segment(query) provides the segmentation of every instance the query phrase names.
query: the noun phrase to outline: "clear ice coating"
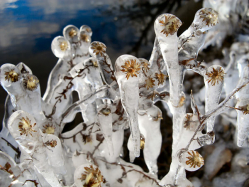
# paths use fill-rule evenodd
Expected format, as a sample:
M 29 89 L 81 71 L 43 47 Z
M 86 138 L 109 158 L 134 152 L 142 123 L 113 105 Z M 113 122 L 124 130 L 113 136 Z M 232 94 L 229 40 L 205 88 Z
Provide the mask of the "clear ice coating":
M 80 29 L 70 24 L 63 29 L 63 36 L 56 37 L 51 44 L 52 51 L 59 60 L 49 75 L 47 90 L 41 98 L 39 80 L 25 64 L 21 62 L 17 65 L 5 64 L 1 66 L 0 77 L 1 84 L 8 94 L 5 105 L 5 114 L 0 135 L 0 186 L 71 187 L 80 187 L 85 186 L 92 187 L 111 186 L 115 187 L 140 186 L 176 186 L 185 187 L 200 183 L 199 179 L 192 180 L 193 184 L 187 179 L 185 170 L 190 171 L 196 171 L 205 165 L 205 171 L 211 171 L 219 158 L 216 153 L 219 147 L 215 149 L 212 160 L 209 156 L 206 162 L 197 149 L 203 146 L 213 144 L 215 140 L 215 117 L 220 114 L 236 126 L 237 145 L 241 147 L 248 146 L 249 118 L 248 56 L 249 46 L 247 42 L 238 42 L 233 44 L 224 60 L 217 60 L 207 65 L 197 61 L 198 52 L 204 47 L 210 45 L 219 36 L 223 36 L 216 42 L 219 44 L 228 31 L 227 15 L 233 11 L 234 15 L 242 15 L 245 20 L 245 8 L 241 5 L 247 5 L 246 1 L 219 1 L 205 0 L 203 9 L 198 10 L 190 27 L 178 37 L 177 32 L 182 23 L 179 18 L 171 14 L 162 14 L 155 21 L 154 27 L 156 36 L 152 53 L 149 60 L 125 54 L 117 58 L 114 67 L 107 53 L 107 48 L 105 44 L 91 39 L 92 31 L 89 26 L 83 25 Z M 169 171 L 160 181 L 157 176 L 158 171 L 157 160 L 161 150 L 163 134 L 160 129 L 160 123 L 163 117 L 162 111 L 154 104 L 158 101 L 162 101 L 166 107 L 167 113 L 172 115 L 173 131 L 172 160 Z M 184 88 L 185 73 L 199 73 L 205 85 L 200 91 L 194 94 L 188 94 Z M 127 145 L 131 162 L 140 156 L 141 148 L 149 173 L 144 172 L 141 168 L 131 163 L 126 162 L 122 158 L 125 129 L 130 129 L 130 134 Z M 83 121 L 69 131 L 63 132 L 65 125 L 73 121 L 77 113 L 81 114 Z M 231 167 L 237 169 L 244 158 L 243 150 L 236 155 L 237 162 Z M 72 95 L 73 91 L 77 92 L 79 100 L 73 103 Z M 225 99 L 220 103 L 224 84 Z M 225 68 L 223 61 L 229 62 Z M 218 185 L 218 181 L 214 180 L 213 184 Z M 192 112 L 185 112 L 191 107 Z M 220 29 L 221 33 L 215 35 Z M 207 133 L 202 133 L 205 128 Z

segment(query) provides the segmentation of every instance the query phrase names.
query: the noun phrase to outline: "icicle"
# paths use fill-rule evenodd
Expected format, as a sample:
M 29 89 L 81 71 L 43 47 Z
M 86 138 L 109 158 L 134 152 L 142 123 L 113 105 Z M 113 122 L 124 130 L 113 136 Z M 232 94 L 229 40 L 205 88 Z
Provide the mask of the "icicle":
M 191 63 L 192 62 L 194 62 L 194 64 L 192 63 L 194 65 L 197 57 L 198 53 L 200 49 L 203 45 L 205 41 L 206 31 L 214 27 L 218 22 L 218 13 L 215 11 L 209 8 L 205 8 L 201 9 L 196 12 L 194 20 L 190 27 L 179 37 L 178 47 L 179 53 L 179 63 L 183 65 L 186 65 Z
M 238 92 L 236 96 L 237 100 L 236 108 L 237 110 L 237 133 L 238 131 L 237 138 L 237 145 L 240 147 L 242 147 L 245 141 L 248 136 L 249 128 L 249 122 L 248 124 L 249 118 L 249 86 L 248 84 L 239 92 Z M 240 85 L 242 85 L 248 83 L 249 74 L 249 70 L 248 66 L 246 66 L 243 71 L 239 84 Z
M 101 77 L 100 72 L 97 61 L 95 58 L 90 58 L 78 64 L 70 71 L 71 76 L 73 77 L 73 81 L 72 82 L 74 86 L 74 88 L 73 89 L 77 91 L 79 96 L 80 100 L 84 99 L 87 95 L 90 95 L 95 92 L 98 88 L 102 86 L 103 84 Z M 96 108 L 95 99 L 103 96 L 103 93 L 99 93 L 101 94 L 98 94 L 94 97 L 86 102 L 81 104 L 80 106 L 83 119 L 84 119 L 85 123 L 90 124 L 97 120 L 96 118 L 95 120 L 95 116 L 97 113 Z
M 208 68 L 206 73 L 204 77 L 205 85 L 206 89 L 205 98 L 205 111 L 206 113 L 209 112 L 217 107 L 219 103 L 220 95 L 222 90 L 224 79 L 224 75 L 225 75 L 223 67 L 222 67 L 218 65 L 213 65 Z M 207 121 L 207 132 L 213 131 L 214 124 L 215 120 L 215 116 L 211 116 Z
M 106 52 L 106 47 L 104 43 L 99 42 L 95 41 L 96 42 L 92 42 L 90 48 L 89 46 L 89 51 L 91 55 L 97 59 L 100 66 L 101 72 L 103 76 L 104 82 L 110 85 L 112 82 L 116 80 L 115 78 L 113 69 L 111 61 L 109 57 Z
M 160 130 L 160 122 L 162 118 L 162 113 L 159 108 L 155 107 L 157 106 L 153 106 L 149 108 L 148 108 L 144 114 L 140 113 L 140 110 L 138 113 L 138 118 L 139 128 L 141 133 L 144 137 L 144 144 L 143 149 L 145 161 L 148 168 L 151 174 L 157 175 L 158 170 L 157 163 L 157 159 L 160 153 L 162 140 L 162 136 Z
M 64 158 L 63 151 L 60 139 L 56 136 L 52 134 L 48 134 L 42 133 L 40 130 L 40 134 L 42 135 L 42 140 L 44 144 L 46 147 L 46 152 L 48 157 L 48 161 L 51 166 L 55 167 L 59 167 L 64 165 Z
M 140 134 L 138 126 L 138 122 L 137 111 L 138 109 L 139 91 L 138 85 L 139 81 L 139 77 L 140 69 L 141 69 L 139 60 L 134 57 L 130 55 L 122 55 L 116 60 L 115 67 L 116 70 L 115 75 L 120 89 L 120 93 L 122 104 L 127 114 L 130 121 L 131 135 L 132 144 L 130 148 L 128 145 L 129 151 L 133 152 L 135 157 L 138 157 L 140 154 Z
M 105 100 L 105 103 L 100 104 L 99 103 L 97 107 L 98 115 L 97 113 L 98 118 L 98 122 L 100 125 L 101 130 L 105 139 L 104 138 L 104 143 L 108 144 L 107 145 L 107 149 L 109 154 L 106 157 L 107 160 L 113 160 L 113 156 L 114 152 L 112 137 L 112 107 L 110 101 L 111 100 Z M 113 163 L 115 161 L 115 157 L 114 159 Z

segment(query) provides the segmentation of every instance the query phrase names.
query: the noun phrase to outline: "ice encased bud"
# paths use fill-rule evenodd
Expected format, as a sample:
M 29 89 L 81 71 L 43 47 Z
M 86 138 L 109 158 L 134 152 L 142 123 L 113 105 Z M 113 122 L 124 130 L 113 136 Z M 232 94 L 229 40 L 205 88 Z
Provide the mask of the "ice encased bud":
M 186 170 L 191 171 L 195 171 L 201 168 L 204 164 L 204 160 L 202 156 L 196 151 L 192 150 L 187 150 L 189 151 L 184 151 L 184 152 L 180 154 L 180 156 L 179 160 L 181 164 Z
M 158 17 L 155 22 L 154 29 L 160 32 L 157 32 L 162 34 L 160 35 L 166 35 L 166 38 L 169 35 L 173 35 L 177 32 L 179 28 L 182 24 L 182 23 L 179 18 L 178 19 L 175 15 L 169 14 L 163 14 L 159 16 Z
M 80 40 L 84 42 L 90 43 L 91 42 L 92 30 L 89 26 L 85 25 L 82 25 L 80 28 L 80 32 L 79 30 L 80 34 Z
M 52 51 L 57 58 L 62 58 L 66 57 L 70 55 L 71 47 L 70 43 L 63 37 L 61 36 L 57 36 L 59 37 L 54 38 L 51 45 Z
M 52 166 L 56 167 L 63 166 L 64 164 L 64 160 L 63 151 L 60 139 L 56 136 L 52 134 L 45 134 L 40 131 L 43 137 L 42 137 L 44 145 L 47 147 L 46 151 L 48 159 L 49 164 Z
M 194 24 L 203 32 L 209 29 L 214 26 L 218 23 L 218 12 L 217 12 L 211 8 L 203 8 L 199 10 L 198 10 L 195 16 L 193 23 Z
M 70 25 L 66 26 L 63 30 L 63 36 L 71 43 L 75 43 L 79 41 L 79 30 L 76 26 L 72 25 Z
M 139 92 L 139 81 L 140 65 L 140 61 L 136 58 L 134 56 L 128 55 L 122 55 L 116 60 L 115 65 L 116 70 L 115 74 L 120 90 L 121 101 L 129 119 L 131 131 L 130 143 L 128 143 L 128 147 L 129 151 L 133 152 L 135 157 L 138 157 L 140 154 L 140 134 L 138 126 L 138 116 L 137 112 L 138 110 Z
M 39 136 L 37 132 L 38 128 L 37 129 L 35 118 L 34 120 L 33 116 L 28 113 L 21 110 L 18 110 L 11 115 L 8 122 L 8 127 L 11 134 L 23 150 L 24 150 L 29 154 L 30 154 L 34 151 L 36 143 L 38 142 Z
M 74 183 L 77 187 L 88 186 L 97 186 L 95 187 L 101 186 L 101 185 L 103 181 L 104 180 L 102 175 L 101 172 L 97 166 L 90 164 L 83 164 L 85 165 L 80 165 L 80 166 L 76 168 L 74 175 L 74 179 L 75 183 Z

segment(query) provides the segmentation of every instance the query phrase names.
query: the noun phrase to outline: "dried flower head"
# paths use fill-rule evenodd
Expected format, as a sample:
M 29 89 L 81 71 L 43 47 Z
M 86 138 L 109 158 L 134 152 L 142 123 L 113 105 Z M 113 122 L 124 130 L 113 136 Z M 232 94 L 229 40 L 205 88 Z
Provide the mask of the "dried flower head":
M 176 16 L 172 15 L 164 15 L 164 21 L 163 18 L 160 20 L 159 19 L 159 24 L 160 22 L 162 27 L 163 25 L 164 29 L 160 32 L 166 35 L 167 37 L 169 34 L 172 35 L 176 32 L 177 32 L 177 31 L 182 24 L 181 22 Z
M 104 108 L 99 111 L 106 116 L 107 116 L 111 113 L 111 109 L 109 108 Z
M 13 173 L 13 171 L 9 168 L 11 168 L 11 164 L 8 162 L 7 161 L 4 167 L 0 165 L 0 170 L 3 170 L 12 175 Z
M 249 103 L 248 105 L 240 106 L 237 108 L 233 108 L 236 109 L 242 111 L 244 115 L 249 114 Z M 234 107 L 230 107 L 232 108 Z
M 211 8 L 204 8 L 199 12 L 200 18 L 201 18 L 203 22 L 205 22 L 207 26 L 213 26 L 217 24 L 218 22 L 218 13 L 214 10 Z
M 42 132 L 48 134 L 54 134 L 55 130 L 54 126 L 49 124 L 48 124 L 44 126 L 43 125 L 43 129 Z
M 145 61 L 143 61 L 142 63 L 141 61 L 142 68 L 146 73 L 149 69 L 149 63 Z
M 81 40 L 85 42 L 90 42 L 90 37 L 86 34 L 81 34 Z
M 68 45 L 67 41 L 63 41 L 61 42 L 60 42 L 59 46 L 61 50 L 62 51 L 66 51 L 68 47 Z
M 188 159 L 186 162 L 187 165 L 190 165 L 191 168 L 199 167 L 199 168 L 204 165 L 204 160 L 202 156 L 196 151 L 195 151 L 191 150 L 193 151 L 188 151 L 188 154 L 191 156 L 187 157 Z
M 69 32 L 69 36 L 72 38 L 77 35 L 77 31 L 76 30 L 72 28 Z
M 89 33 L 92 32 L 91 28 L 89 27 L 87 29 L 86 27 L 86 31 Z
M 131 75 L 132 78 L 133 77 L 135 76 L 136 78 L 138 73 L 139 75 L 139 70 L 141 69 L 140 66 L 140 64 L 136 62 L 136 60 L 134 59 L 132 59 L 125 62 L 125 65 L 120 66 L 124 69 L 122 69 L 120 70 L 126 73 L 126 75 L 127 81 Z
M 151 88 L 156 85 L 154 84 L 155 80 L 151 77 L 148 77 L 145 81 L 146 83 L 145 85 L 147 89 L 148 91 L 150 87 Z
M 213 86 L 217 83 L 217 84 L 222 81 L 223 81 L 224 77 L 225 74 L 223 69 L 220 67 L 215 68 L 217 69 L 213 68 L 212 69 L 212 70 L 209 74 L 207 71 L 206 75 L 208 76 L 207 82 L 208 81 L 209 84 L 211 82 L 212 87 Z
M 78 178 L 82 181 L 84 181 L 84 183 L 83 187 L 101 187 L 101 184 L 103 181 L 104 180 L 102 175 L 101 174 L 100 170 L 97 167 L 95 170 L 91 164 L 90 167 L 84 167 L 85 171 L 82 175 L 81 173 L 81 178 Z
M 192 121 L 191 120 L 191 119 L 193 115 L 194 114 L 186 114 L 184 121 L 184 128 L 185 128 L 189 130 L 190 129 L 190 125 Z
M 167 76 L 164 74 L 160 72 L 161 73 L 155 73 L 155 77 L 158 81 L 158 85 L 163 84 L 163 83 L 166 79 Z
M 94 54 L 99 55 L 99 53 L 102 57 L 103 55 L 106 51 L 106 46 L 103 44 L 99 42 L 93 42 L 91 45 L 91 49 L 93 49 L 93 53 L 96 53 Z
M 163 119 L 162 114 L 161 112 L 158 112 L 157 115 L 152 118 L 153 121 L 157 121 Z
M 18 73 L 14 71 L 14 69 L 10 70 L 9 72 L 5 72 L 5 80 L 9 81 L 14 82 L 18 81 L 19 74 Z
M 185 96 L 181 96 L 179 102 L 178 107 L 180 107 L 184 105 L 185 103 L 185 98 L 186 100 Z
M 57 141 L 55 140 L 51 140 L 46 142 L 45 143 L 46 146 L 55 147 L 57 145 Z
M 20 122 L 19 121 L 19 125 L 18 128 L 19 126 L 19 131 L 21 131 L 21 133 L 19 134 L 23 135 L 23 134 L 27 136 L 29 133 L 32 137 L 32 132 L 36 132 L 37 131 L 32 128 L 37 124 L 35 122 L 32 126 L 31 121 L 27 116 L 26 118 L 26 120 L 23 116 Z
M 35 90 L 37 88 L 39 81 L 34 75 L 29 75 L 24 79 L 23 83 L 25 88 L 26 88 L 31 91 Z

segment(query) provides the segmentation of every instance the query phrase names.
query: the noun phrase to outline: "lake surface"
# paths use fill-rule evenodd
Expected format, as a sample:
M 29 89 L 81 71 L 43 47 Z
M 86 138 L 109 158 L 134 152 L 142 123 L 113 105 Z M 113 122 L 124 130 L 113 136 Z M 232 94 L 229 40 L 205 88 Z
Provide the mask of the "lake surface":
M 185 30 L 191 23 L 195 13 L 201 6 L 201 2 L 197 3 L 193 1 L 169 0 L 167 1 L 153 0 L 74 0 L 0 0 L 0 64 L 9 63 L 15 64 L 22 62 L 29 66 L 40 82 L 42 95 L 46 87 L 48 77 L 51 70 L 58 60 L 53 54 L 51 50 L 51 43 L 54 37 L 62 35 L 62 31 L 65 26 L 71 24 L 77 26 L 78 28 L 82 25 L 87 25 L 91 27 L 93 31 L 92 41 L 100 41 L 106 44 L 108 53 L 112 61 L 115 62 L 116 58 L 123 54 L 130 54 L 149 59 L 152 49 L 155 37 L 153 27 L 154 21 L 158 15 L 167 12 L 176 14 L 183 22 L 182 30 Z M 3 119 L 6 92 L 0 87 L 0 119 Z

